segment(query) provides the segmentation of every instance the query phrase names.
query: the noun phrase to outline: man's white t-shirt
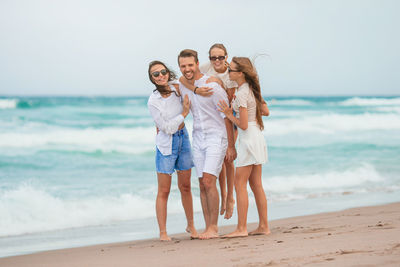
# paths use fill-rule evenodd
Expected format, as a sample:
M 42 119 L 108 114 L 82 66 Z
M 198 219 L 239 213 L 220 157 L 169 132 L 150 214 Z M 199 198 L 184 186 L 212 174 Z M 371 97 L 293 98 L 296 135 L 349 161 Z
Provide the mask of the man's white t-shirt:
M 187 94 L 191 103 L 190 109 L 193 117 L 193 134 L 199 132 L 205 135 L 213 134 L 222 137 L 227 138 L 227 136 L 224 118 L 226 118 L 224 114 L 218 110 L 218 104 L 221 99 L 228 103 L 227 95 L 224 89 L 216 82 L 206 83 L 210 76 L 204 75 L 200 79 L 195 81 L 194 86 L 201 87 L 205 86 L 213 88 L 213 95 L 205 97 L 195 94 L 191 90 L 187 89 L 183 84 L 178 85 L 183 98 Z

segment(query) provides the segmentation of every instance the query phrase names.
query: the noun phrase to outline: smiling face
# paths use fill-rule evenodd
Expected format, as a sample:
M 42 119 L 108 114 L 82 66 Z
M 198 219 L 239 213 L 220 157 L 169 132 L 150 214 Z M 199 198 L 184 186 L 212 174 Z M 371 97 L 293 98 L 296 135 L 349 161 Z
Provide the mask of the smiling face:
M 213 67 L 217 72 L 222 73 L 226 71 L 227 56 L 224 50 L 216 47 L 211 49 L 209 55 L 210 61 Z
M 199 72 L 199 65 L 198 61 L 196 64 L 195 58 L 191 56 L 189 57 L 179 57 L 178 61 L 179 63 L 179 67 L 181 71 L 183 76 L 188 80 L 194 80 L 196 76 Z
M 169 73 L 164 65 L 160 64 L 156 64 L 150 68 L 150 72 L 152 81 L 157 85 L 162 86 L 167 86 L 168 84 L 169 77 Z M 165 75 L 162 74 L 165 73 Z M 166 70 L 166 74 L 165 72 Z

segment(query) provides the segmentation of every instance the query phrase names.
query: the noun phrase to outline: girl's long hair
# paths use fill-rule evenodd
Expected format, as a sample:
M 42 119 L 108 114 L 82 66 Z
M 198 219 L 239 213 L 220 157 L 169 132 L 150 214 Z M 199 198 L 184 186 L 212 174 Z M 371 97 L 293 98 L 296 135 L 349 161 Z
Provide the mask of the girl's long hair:
M 256 118 L 257 122 L 259 125 L 261 130 L 265 129 L 264 128 L 262 117 L 262 113 L 261 110 L 263 102 L 264 102 L 261 94 L 261 90 L 258 75 L 256 70 L 249 58 L 245 57 L 233 57 L 232 60 L 237 66 L 237 70 L 243 73 L 245 77 L 246 82 L 248 83 L 254 95 L 256 102 Z
M 161 65 L 165 67 L 169 76 L 168 78 L 168 82 L 178 79 L 175 73 L 166 66 L 163 62 L 156 60 L 149 63 L 148 71 L 148 75 L 150 80 L 156 87 L 157 88 L 152 91 L 157 91 L 161 94 L 163 95 L 167 95 L 173 92 L 178 96 L 177 92 L 171 90 L 167 84 L 167 86 L 163 86 L 157 85 L 153 79 L 152 75 L 150 71 L 153 66 L 157 65 Z

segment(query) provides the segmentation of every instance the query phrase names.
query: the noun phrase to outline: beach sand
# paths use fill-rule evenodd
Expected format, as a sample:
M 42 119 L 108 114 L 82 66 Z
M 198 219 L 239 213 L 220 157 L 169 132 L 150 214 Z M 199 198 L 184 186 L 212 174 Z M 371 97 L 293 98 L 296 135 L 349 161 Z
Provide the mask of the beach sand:
M 318 266 L 400 266 L 400 203 L 394 203 L 380 206 L 353 208 L 347 210 L 271 221 L 270 225 L 272 233 L 267 236 L 257 236 L 229 239 L 197 240 L 190 240 L 188 234 L 173 235 L 173 240 L 169 242 L 161 242 L 155 239 L 83 247 L 50 251 L 27 255 L 0 258 L 0 266 L 50 266 L 54 267 L 59 266 L 73 267 L 78 266 L 223 266 L 301 266 L 305 265 Z M 220 234 L 224 234 L 233 230 L 234 226 L 220 228 Z M 256 224 L 249 224 L 249 230 L 256 228 Z

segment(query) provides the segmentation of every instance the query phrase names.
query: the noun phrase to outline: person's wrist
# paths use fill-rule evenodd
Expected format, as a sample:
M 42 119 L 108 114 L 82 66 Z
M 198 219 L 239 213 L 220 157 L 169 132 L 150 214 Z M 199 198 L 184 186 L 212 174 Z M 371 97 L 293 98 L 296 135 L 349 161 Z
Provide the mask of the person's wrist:
M 194 90 L 194 94 L 196 94 L 196 90 L 198 89 L 197 85 Z

